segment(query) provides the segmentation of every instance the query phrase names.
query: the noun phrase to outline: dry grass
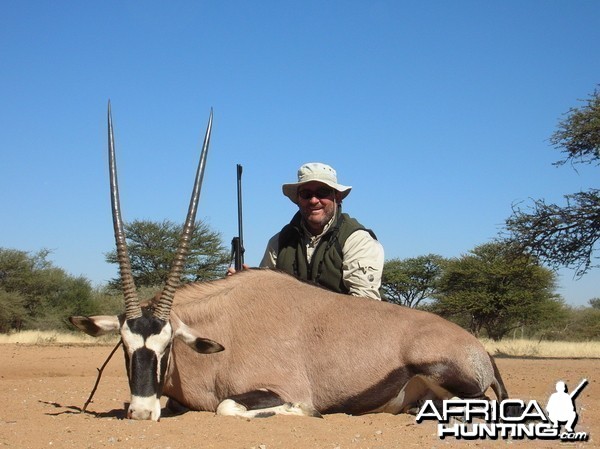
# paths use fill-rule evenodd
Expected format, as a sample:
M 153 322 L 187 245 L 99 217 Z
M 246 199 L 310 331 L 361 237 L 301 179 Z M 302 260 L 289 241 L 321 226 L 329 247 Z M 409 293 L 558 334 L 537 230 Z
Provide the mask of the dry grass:
M 107 345 L 111 345 L 117 342 L 119 337 L 116 335 L 109 335 L 95 338 L 82 333 L 73 333 L 50 331 L 23 331 L 21 332 L 14 332 L 7 334 L 0 334 L 0 344 L 15 344 L 13 343 L 39 345 L 72 344 Z
M 497 342 L 491 340 L 481 339 L 487 351 L 494 355 L 518 357 L 527 357 L 584 358 L 600 358 L 600 341 L 580 342 L 557 342 L 520 339 L 507 339 Z M 44 331 L 24 331 L 7 334 L 0 334 L 0 344 L 8 344 L 12 343 L 40 345 L 80 344 L 99 345 L 114 345 L 118 340 L 118 336 L 114 335 L 97 338 L 91 337 L 81 333 L 75 333 Z
M 487 350 L 494 355 L 502 355 L 518 357 L 531 357 L 572 358 L 600 358 L 600 341 L 577 342 L 555 341 L 542 341 L 522 339 L 506 339 L 499 342 L 495 342 L 491 340 L 481 340 Z

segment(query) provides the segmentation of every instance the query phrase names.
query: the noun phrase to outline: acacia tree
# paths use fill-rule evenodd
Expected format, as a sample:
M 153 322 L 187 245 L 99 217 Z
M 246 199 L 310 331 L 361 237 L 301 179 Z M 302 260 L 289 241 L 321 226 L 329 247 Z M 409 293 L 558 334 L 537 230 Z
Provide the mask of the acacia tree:
M 175 256 L 182 230 L 182 225 L 166 220 L 162 222 L 156 222 L 141 220 L 137 220 L 124 225 L 133 276 L 137 287 L 144 287 L 161 286 L 165 284 Z M 195 230 L 190 243 L 190 251 L 182 277 L 182 282 L 192 282 L 223 277 L 229 256 L 224 247 L 219 233 L 213 231 L 204 223 L 197 221 Z M 118 264 L 116 249 L 106 254 L 106 260 L 110 263 Z M 111 280 L 110 285 L 118 288 L 120 284 L 120 278 Z
M 582 276 L 591 268 L 598 265 L 593 264 L 594 255 L 600 236 L 600 190 L 593 188 L 586 191 L 565 195 L 566 205 L 548 204 L 542 199 L 533 201 L 533 205 L 523 208 L 519 205 L 513 206 L 513 215 L 505 221 L 511 237 L 523 248 L 529 251 L 542 261 L 555 268 L 562 266 L 575 269 L 578 276 Z M 577 164 L 600 165 L 600 93 L 597 89 L 585 102 L 585 106 L 570 109 L 566 119 L 559 123 L 557 131 L 553 134 L 550 140 L 554 147 L 561 150 L 565 157 L 553 165 L 562 165 L 569 162 L 573 165 Z
M 386 301 L 410 307 L 416 307 L 424 300 L 432 297 L 436 289 L 436 283 L 441 273 L 441 267 L 445 258 L 438 255 L 432 254 L 425 255 L 414 258 L 400 259 L 397 258 L 386 261 L 383 269 L 381 290 Z
M 481 245 L 459 258 L 447 260 L 438 284 L 438 292 L 433 307 L 434 311 L 444 316 L 458 318 L 458 321 L 466 322 L 469 329 L 474 335 L 479 335 L 482 329 L 486 330 L 489 337 L 495 340 L 500 340 L 510 331 L 521 326 L 534 324 L 544 318 L 544 312 L 553 308 L 546 307 L 548 302 L 556 301 L 554 272 L 537 264 L 534 258 L 520 251 L 509 242 L 498 241 Z

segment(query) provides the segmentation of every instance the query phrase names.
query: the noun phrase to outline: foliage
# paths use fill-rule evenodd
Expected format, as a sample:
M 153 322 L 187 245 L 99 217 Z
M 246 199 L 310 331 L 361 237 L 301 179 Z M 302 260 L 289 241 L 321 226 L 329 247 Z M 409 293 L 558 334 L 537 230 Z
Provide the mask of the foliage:
M 92 299 L 92 289 L 88 280 L 84 278 L 70 276 L 63 270 L 54 266 L 47 258 L 49 254 L 49 250 L 42 250 L 33 254 L 19 250 L 0 248 L 0 331 L 5 332 L 12 330 L 31 329 L 35 328 L 42 329 L 66 327 L 65 317 L 71 314 L 84 314 L 94 312 L 97 308 Z
M 564 159 L 556 163 L 556 165 L 561 165 L 567 162 L 575 163 L 600 164 L 600 92 L 596 89 L 593 94 L 586 100 L 584 100 L 586 104 L 580 108 L 571 108 L 568 112 L 568 117 L 559 123 L 558 128 L 552 136 L 550 140 L 554 146 L 566 155 Z
M 600 309 L 592 307 L 571 307 L 565 305 L 561 314 L 557 316 L 556 322 L 549 320 L 541 325 L 538 329 L 527 329 L 528 336 L 541 340 L 558 341 L 583 341 L 600 340 Z
M 468 254 L 447 262 L 438 284 L 438 292 L 433 309 L 444 316 L 460 316 L 472 333 L 479 336 L 483 328 L 491 339 L 500 340 L 511 330 L 523 325 L 531 325 L 541 320 L 552 301 L 557 301 L 553 291 L 555 287 L 555 276 L 553 272 L 538 265 L 534 259 L 518 250 L 510 243 L 498 241 L 478 246 Z
M 167 220 L 160 222 L 137 220 L 124 225 L 133 276 L 137 287 L 144 287 L 159 286 L 165 284 L 175 256 L 182 230 L 182 226 Z M 211 231 L 207 225 L 198 221 L 190 243 L 190 251 L 182 278 L 182 282 L 193 282 L 203 280 L 209 280 L 223 277 L 229 257 L 222 243 L 221 237 L 218 232 Z M 118 264 L 116 249 L 106 254 L 106 259 L 108 263 Z M 115 288 L 120 288 L 120 278 L 111 280 L 110 285 Z
M 382 277 L 382 288 L 383 297 L 386 301 L 410 307 L 418 307 L 421 302 L 432 297 L 436 290 L 436 284 L 442 270 L 442 266 L 444 259 L 440 256 L 433 254 L 414 258 L 400 259 L 392 259 L 385 262 Z
M 4 289 L 0 289 L 0 333 L 6 333 L 12 329 L 20 329 L 27 317 L 27 313 L 24 305 L 25 299 L 18 291 L 8 292 Z
M 534 338 L 541 340 L 562 340 L 566 338 L 572 321 L 572 309 L 564 303 L 563 299 L 559 296 L 555 296 L 549 300 L 542 302 L 539 306 L 539 311 L 537 319 L 533 322 L 518 328 L 522 337 Z M 568 335 L 572 339 L 573 335 Z
M 518 207 L 513 207 L 513 214 L 506 222 L 507 227 L 520 246 L 531 251 L 534 255 L 553 267 L 563 266 L 576 269 L 579 276 L 584 275 L 592 266 L 593 254 L 597 243 L 600 238 L 600 189 L 592 189 L 588 191 L 565 195 L 566 205 L 546 204 L 544 200 L 535 200 L 533 206 L 527 212 Z
M 384 270 L 385 279 L 390 285 L 394 281 L 404 289 L 397 288 L 397 298 L 404 294 L 412 306 L 419 306 L 441 314 L 477 334 L 486 331 L 491 338 L 499 339 L 512 330 L 513 335 L 544 340 L 560 340 L 577 341 L 600 340 L 600 298 L 589 299 L 589 308 L 574 308 L 567 306 L 553 293 L 554 273 L 538 266 L 533 258 L 517 251 L 504 241 L 480 246 L 461 258 L 448 260 L 436 255 L 429 255 L 410 259 L 388 261 Z M 68 275 L 48 260 L 49 251 L 43 250 L 36 253 L 0 248 L 0 332 L 33 329 L 50 330 L 71 329 L 64 318 L 70 315 L 117 314 L 123 311 L 123 299 L 121 294 L 108 286 L 92 289 L 87 279 Z M 139 292 L 140 299 L 149 299 L 161 289 L 162 285 L 156 287 L 140 287 Z M 423 300 L 433 296 L 436 300 L 423 306 Z
M 587 341 L 600 338 L 600 310 L 596 308 L 581 308 L 577 309 L 573 309 L 571 314 L 570 325 L 562 336 L 562 338 L 573 340 L 582 340 Z
M 600 190 L 592 188 L 586 191 L 565 195 L 566 205 L 548 204 L 543 200 L 534 200 L 533 205 L 523 208 L 519 205 L 513 206 L 513 213 L 506 221 L 506 227 L 514 240 L 523 248 L 529 251 L 544 262 L 555 268 L 562 266 L 576 269 L 577 275 L 582 276 L 591 268 L 597 266 L 592 263 L 600 236 Z M 600 92 L 596 90 L 583 107 L 570 109 L 567 118 L 559 123 L 557 131 L 553 134 L 550 140 L 552 144 L 566 155 L 564 159 L 554 165 L 562 165 L 569 161 L 573 164 L 600 164 Z

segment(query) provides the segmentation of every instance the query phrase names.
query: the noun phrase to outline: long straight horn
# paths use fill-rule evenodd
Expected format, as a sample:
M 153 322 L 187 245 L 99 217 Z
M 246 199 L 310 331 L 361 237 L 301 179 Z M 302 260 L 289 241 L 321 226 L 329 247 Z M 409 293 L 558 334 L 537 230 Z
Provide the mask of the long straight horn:
M 195 182 L 190 201 L 187 217 L 183 229 L 176 255 L 164 289 L 154 312 L 154 316 L 164 321 L 168 321 L 175 291 L 180 283 L 181 277 L 189 250 L 190 241 L 194 230 L 195 220 L 202 183 L 212 127 L 213 112 L 211 107 L 209 119 L 204 139 L 203 146 L 196 174 Z
M 129 258 L 120 207 L 115 151 L 114 139 L 112 123 L 111 105 L 109 100 L 108 107 L 108 142 L 111 200 L 114 230 L 122 287 L 125 299 L 126 318 L 129 319 L 140 317 L 142 313 L 136 290 L 131 268 L 130 258 Z

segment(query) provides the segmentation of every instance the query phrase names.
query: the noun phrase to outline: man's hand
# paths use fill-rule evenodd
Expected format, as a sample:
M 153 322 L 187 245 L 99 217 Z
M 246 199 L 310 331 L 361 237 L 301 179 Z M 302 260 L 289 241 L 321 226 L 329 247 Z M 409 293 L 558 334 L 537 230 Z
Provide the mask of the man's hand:
M 236 273 L 237 272 L 233 266 L 229 266 L 226 273 L 227 276 L 230 276 Z M 250 266 L 246 264 L 242 264 L 242 269 L 241 271 L 245 270 L 250 269 Z

